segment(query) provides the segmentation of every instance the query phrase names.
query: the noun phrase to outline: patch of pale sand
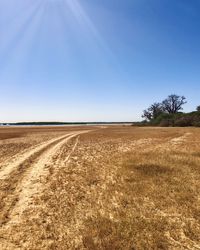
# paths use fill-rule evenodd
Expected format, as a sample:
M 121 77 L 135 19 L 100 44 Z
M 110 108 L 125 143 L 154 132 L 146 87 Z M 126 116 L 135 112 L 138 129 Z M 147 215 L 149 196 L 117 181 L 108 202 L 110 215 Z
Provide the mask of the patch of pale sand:
M 184 135 L 177 137 L 174 138 L 169 141 L 173 144 L 178 144 L 183 142 L 187 140 L 187 138 L 193 133 L 188 133 L 190 132 L 184 134 Z
M 186 142 L 189 136 L 193 134 L 189 132 L 177 137 L 175 137 L 163 143 L 162 141 L 157 145 L 156 145 L 154 149 L 157 150 L 166 151 L 170 151 L 173 147 L 177 148 L 176 147 L 181 145 L 182 143 Z
M 136 147 L 149 144 L 154 140 L 151 138 L 147 139 L 142 139 L 136 140 L 130 143 L 127 143 L 129 144 L 124 143 L 118 147 L 119 152 L 125 153 L 130 151 Z
M 41 178 L 45 176 L 48 172 L 48 166 L 54 164 L 54 157 L 59 151 L 61 147 L 71 139 L 76 136 L 89 131 L 80 131 L 70 135 L 66 138 L 51 148 L 46 152 L 42 154 L 42 155 L 37 162 L 33 164 L 23 180 L 19 185 L 16 190 L 19 194 L 19 199 L 12 212 L 10 216 L 11 219 L 7 225 L 14 223 L 19 222 L 22 214 L 30 204 L 34 196 L 35 195 L 42 192 L 43 186 L 41 182 Z M 66 158 L 66 159 L 63 164 L 67 162 L 68 161 L 70 156 L 75 149 L 76 146 L 78 142 L 77 140 L 76 142 L 70 153 Z M 56 167 L 58 166 L 53 166 Z
M 178 241 L 176 238 L 176 240 L 172 237 L 169 231 L 165 232 L 165 235 L 169 241 L 171 246 L 168 246 L 170 250 L 171 249 L 181 249 L 179 250 L 183 249 L 194 250 L 198 250 L 200 249 L 200 245 L 198 245 L 193 241 L 187 237 L 185 235 L 182 229 L 180 230 L 178 231 L 180 232 L 177 232 L 180 238 Z

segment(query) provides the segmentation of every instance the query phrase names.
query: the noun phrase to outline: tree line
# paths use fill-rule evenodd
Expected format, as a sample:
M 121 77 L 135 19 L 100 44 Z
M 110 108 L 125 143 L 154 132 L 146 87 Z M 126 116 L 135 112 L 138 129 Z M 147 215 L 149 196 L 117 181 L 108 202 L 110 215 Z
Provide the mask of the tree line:
M 161 102 L 156 102 L 151 105 L 146 109 L 143 111 L 142 118 L 144 118 L 143 124 L 155 125 L 166 126 L 200 126 L 200 106 L 197 107 L 196 111 L 195 111 L 188 113 L 184 113 L 182 112 L 183 108 L 183 105 L 187 103 L 186 99 L 184 96 L 180 96 L 175 94 L 171 94 L 165 99 Z
M 183 107 L 182 106 L 187 103 L 186 99 L 184 96 L 180 96 L 173 94 L 171 95 L 170 95 L 164 100 L 160 103 L 156 102 L 151 105 L 150 106 L 149 108 L 143 111 L 143 113 L 142 118 L 146 118 L 144 119 L 151 121 L 149 120 L 156 119 L 160 114 L 164 113 L 173 114 L 179 113 L 178 112 L 183 109 Z

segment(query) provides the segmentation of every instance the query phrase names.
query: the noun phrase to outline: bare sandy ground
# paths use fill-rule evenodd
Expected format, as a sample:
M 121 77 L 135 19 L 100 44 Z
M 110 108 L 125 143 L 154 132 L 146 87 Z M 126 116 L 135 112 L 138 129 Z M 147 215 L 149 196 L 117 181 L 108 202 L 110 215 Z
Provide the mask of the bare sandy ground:
M 200 136 L 199 129 L 191 128 L 145 128 L 123 127 L 82 127 L 60 128 L 52 127 L 36 128 L 28 128 L 0 129 L 0 249 L 4 250 L 11 249 L 125 249 L 200 249 L 200 202 L 200 169 L 199 146 Z
M 24 210 L 29 206 L 33 197 L 39 193 L 41 193 L 43 187 L 40 180 L 45 177 L 48 173 L 48 167 L 53 164 L 55 168 L 60 167 L 54 164 L 54 158 L 58 157 L 60 149 L 66 144 L 73 138 L 77 138 L 81 134 L 90 132 L 88 130 L 84 130 L 80 131 L 76 131 L 68 132 L 61 136 L 56 136 L 55 138 L 46 140 L 37 144 L 21 153 L 21 152 L 15 154 L 11 157 L 1 162 L 0 175 L 1 190 L 5 191 L 1 193 L 1 218 L 4 220 L 1 220 L 1 224 L 6 231 L 13 224 L 18 223 L 22 215 Z M 63 160 L 62 164 L 67 164 L 68 160 L 75 149 L 78 142 L 78 139 L 66 155 L 64 160 Z M 13 249 L 13 245 L 8 242 L 3 241 L 3 244 L 0 240 L 1 249 Z M 5 205 L 2 205 L 4 200 L 5 200 Z M 18 147 L 20 147 L 20 143 L 18 143 Z M 6 140 L 5 136 L 3 139 Z M 12 132 L 11 137 L 12 139 Z

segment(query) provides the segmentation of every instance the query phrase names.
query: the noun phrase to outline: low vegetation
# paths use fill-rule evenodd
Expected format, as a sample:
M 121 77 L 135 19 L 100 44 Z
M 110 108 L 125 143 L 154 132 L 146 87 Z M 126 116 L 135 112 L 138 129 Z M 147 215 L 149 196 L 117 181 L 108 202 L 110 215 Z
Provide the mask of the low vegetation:
M 143 111 L 143 113 L 142 117 L 146 119 L 139 125 L 163 126 L 166 127 L 170 126 L 177 127 L 184 127 L 191 126 L 200 127 L 200 106 L 197 107 L 196 111 L 195 111 L 188 113 L 184 113 L 180 111 L 183 109 L 183 106 L 186 102 L 186 98 L 183 96 L 173 95 L 171 95 L 162 102 L 160 103 L 155 103 L 151 105 L 148 109 Z

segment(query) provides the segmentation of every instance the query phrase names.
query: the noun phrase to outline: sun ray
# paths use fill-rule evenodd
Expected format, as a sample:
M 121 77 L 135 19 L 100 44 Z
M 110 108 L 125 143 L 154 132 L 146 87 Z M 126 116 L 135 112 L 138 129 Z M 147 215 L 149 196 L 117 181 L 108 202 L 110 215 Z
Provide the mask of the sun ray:
M 9 64 L 14 61 L 17 61 L 18 67 L 20 68 L 24 67 L 21 65 L 24 64 L 30 49 L 34 37 L 40 24 L 40 17 L 41 19 L 43 9 L 42 6 L 44 2 L 40 0 L 38 0 L 35 4 L 35 5 L 30 7 L 29 13 L 27 17 L 20 20 L 19 28 L 16 31 L 16 33 L 12 34 L 4 39 L 4 44 L 1 44 L 0 49 L 1 54 L 0 71 L 5 70 L 6 66 L 9 61 Z
M 111 50 L 106 43 L 100 33 L 96 27 L 94 23 L 89 16 L 85 10 L 82 4 L 77 0 L 72 0 L 74 1 L 68 0 L 64 0 L 67 6 L 70 10 L 73 15 L 81 28 L 84 29 L 86 28 L 89 32 L 91 36 L 99 45 L 102 48 L 108 53 L 111 55 L 112 54 Z
M 27 26 L 27 24 L 31 23 L 31 21 L 34 17 L 35 13 L 38 11 L 41 0 L 37 0 L 39 1 L 36 1 L 32 4 L 28 6 L 24 15 L 16 15 L 15 18 L 14 18 L 7 20 L 3 20 L 4 28 L 1 29 L 1 34 L 2 38 L 0 41 L 0 50 L 2 51 L 6 51 L 8 47 L 9 48 L 12 47 L 11 44 L 13 41 L 21 39 L 20 38 L 22 32 L 23 34 L 23 30 L 25 30 Z M 15 32 L 13 32 L 12 26 L 15 26 Z M 12 13 L 10 13 L 9 18 L 11 17 Z

